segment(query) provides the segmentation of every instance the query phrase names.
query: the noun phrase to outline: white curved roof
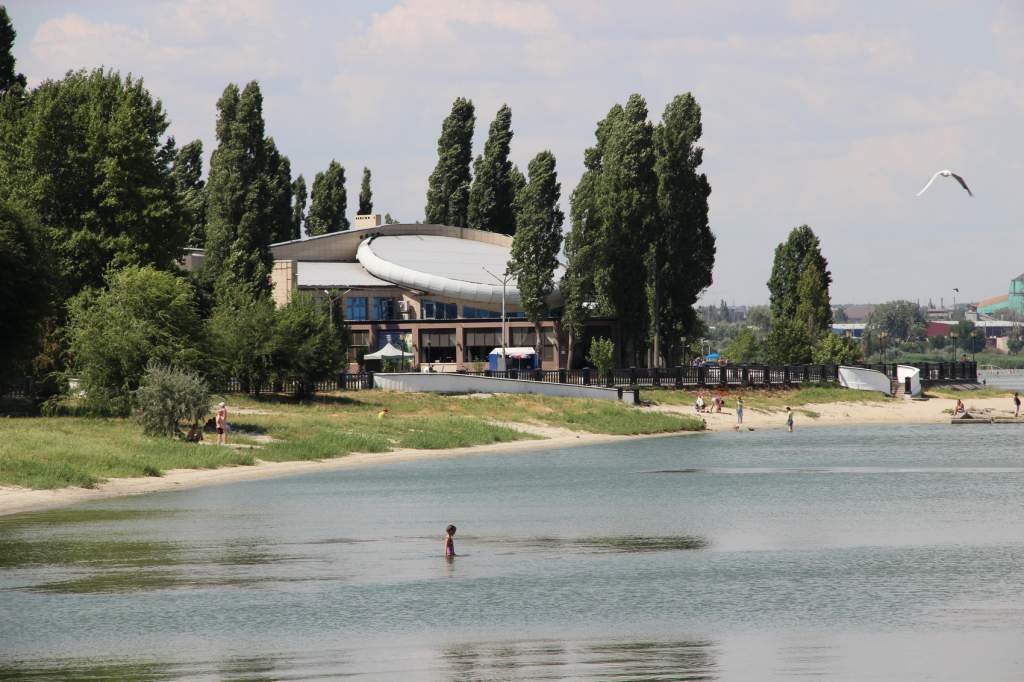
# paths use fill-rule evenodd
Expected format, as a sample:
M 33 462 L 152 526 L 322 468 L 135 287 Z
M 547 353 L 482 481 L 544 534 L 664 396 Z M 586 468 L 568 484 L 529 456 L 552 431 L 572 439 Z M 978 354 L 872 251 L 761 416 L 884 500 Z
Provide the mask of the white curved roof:
M 505 272 L 511 252 L 505 247 L 480 241 L 433 235 L 395 235 L 372 238 L 360 243 L 357 254 L 358 261 L 371 275 L 404 287 L 421 290 L 432 294 L 480 303 L 501 305 L 503 287 L 486 270 L 500 276 Z M 506 289 L 506 302 L 515 306 L 521 302 L 513 279 Z M 556 293 L 548 303 L 555 304 L 561 299 Z M 555 274 L 556 283 L 561 277 L 561 267 Z

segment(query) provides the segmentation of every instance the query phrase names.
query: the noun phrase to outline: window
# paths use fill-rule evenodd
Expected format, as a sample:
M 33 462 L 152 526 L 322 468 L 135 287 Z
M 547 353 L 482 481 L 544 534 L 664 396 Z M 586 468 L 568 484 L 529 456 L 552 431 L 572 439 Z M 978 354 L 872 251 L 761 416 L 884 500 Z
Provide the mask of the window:
M 501 315 L 500 311 L 489 310 L 466 305 L 463 305 L 463 317 L 470 319 L 500 319 Z
M 501 346 L 501 329 L 465 329 L 464 334 L 465 362 L 487 362 L 490 351 Z
M 367 352 L 369 347 L 369 331 L 352 330 L 351 333 L 351 339 L 347 357 L 348 361 L 352 363 L 359 362 L 361 356 Z
M 395 319 L 395 311 L 396 307 L 394 299 L 389 297 L 376 297 L 373 299 L 374 305 L 374 320 L 391 320 Z
M 345 302 L 346 307 L 345 312 L 346 320 L 351 321 L 363 321 L 368 320 L 367 297 L 346 297 Z
M 543 341 L 543 345 L 538 348 L 535 331 L 533 328 L 513 328 L 510 330 L 511 336 L 511 345 L 515 347 L 531 347 L 537 350 L 541 353 L 541 359 L 545 361 L 553 361 L 555 358 L 555 349 L 557 344 L 557 340 L 552 327 L 542 327 L 541 334 Z
M 446 303 L 438 301 L 426 300 L 422 300 L 422 319 L 457 319 L 457 305 L 454 303 Z
M 423 330 L 421 334 L 420 352 L 424 362 L 438 362 L 455 363 L 456 357 L 455 330 Z

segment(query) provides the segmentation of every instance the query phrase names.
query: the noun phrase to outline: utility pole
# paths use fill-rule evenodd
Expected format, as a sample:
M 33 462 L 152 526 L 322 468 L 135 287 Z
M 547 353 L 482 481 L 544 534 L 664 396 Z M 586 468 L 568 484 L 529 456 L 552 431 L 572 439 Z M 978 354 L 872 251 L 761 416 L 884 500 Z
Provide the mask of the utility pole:
M 502 285 L 502 302 L 501 315 L 502 329 L 501 333 L 502 349 L 502 363 L 505 372 L 507 369 L 506 341 L 507 335 L 506 306 L 506 294 L 507 284 L 511 276 L 508 269 L 503 273 L 502 277 L 499 277 L 487 268 L 482 266 L 483 269 Z

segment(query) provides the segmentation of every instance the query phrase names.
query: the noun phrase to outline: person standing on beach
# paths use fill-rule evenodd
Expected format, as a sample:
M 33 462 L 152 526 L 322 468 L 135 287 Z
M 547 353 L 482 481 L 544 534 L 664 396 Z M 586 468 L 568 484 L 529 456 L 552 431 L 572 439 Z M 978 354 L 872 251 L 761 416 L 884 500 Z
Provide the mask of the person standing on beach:
M 1021 404 L 1021 400 L 1018 392 L 1015 392 L 1013 396 L 1013 400 L 1015 407 L 1015 417 L 1019 417 L 1020 415 Z
M 227 432 L 228 428 L 227 421 L 227 411 L 225 402 L 221 401 L 218 405 L 215 415 L 216 430 L 218 435 L 218 445 L 227 445 Z
M 789 432 L 793 432 L 794 428 L 794 414 L 790 407 L 787 406 L 786 409 L 787 417 L 786 422 L 787 428 Z
M 449 558 L 456 556 L 454 545 L 454 536 L 457 530 L 455 525 L 449 525 L 446 529 L 446 534 L 444 540 L 444 557 Z
M 736 412 L 736 419 L 737 425 L 743 425 L 743 408 L 744 410 L 743 402 L 741 397 L 737 397 L 735 410 Z

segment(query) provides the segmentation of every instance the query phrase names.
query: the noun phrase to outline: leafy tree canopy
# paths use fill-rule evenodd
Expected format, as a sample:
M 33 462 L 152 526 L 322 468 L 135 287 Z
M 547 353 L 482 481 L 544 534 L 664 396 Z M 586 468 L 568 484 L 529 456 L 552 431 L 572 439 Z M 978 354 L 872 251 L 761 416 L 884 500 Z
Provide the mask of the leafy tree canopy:
M 309 236 L 321 235 L 349 229 L 350 225 L 346 216 L 347 206 L 347 195 L 345 185 L 345 169 L 333 159 L 326 170 L 316 174 L 312 187 L 310 208 L 306 220 L 306 231 Z
M 512 235 L 516 230 L 516 211 L 514 207 L 518 178 L 512 178 L 513 164 L 509 159 L 510 145 L 513 134 L 511 127 L 511 109 L 506 105 L 502 105 L 491 124 L 483 155 L 478 156 L 474 164 L 474 176 L 469 199 L 468 218 L 470 227 Z
M 453 103 L 451 112 L 442 125 L 442 131 L 438 141 L 438 163 L 429 178 L 425 214 L 425 223 L 440 224 L 463 227 L 468 225 L 468 212 L 471 176 L 470 167 L 472 159 L 472 140 L 475 121 L 475 111 L 471 100 L 459 97 Z
M 0 204 L 0 270 L 3 274 L 3 285 L 0 289 L 0 320 L 4 320 L 0 337 L 0 354 L 4 359 L 0 364 L 0 394 L 6 382 L 28 375 L 26 363 L 39 348 L 43 321 L 51 310 L 50 294 L 53 283 L 48 252 L 42 232 L 32 219 L 4 204 Z
M 903 300 L 899 300 L 878 304 L 868 317 L 867 324 L 868 328 L 875 331 L 885 331 L 891 338 L 901 340 L 923 337 L 926 331 L 928 323 L 924 310 L 914 302 Z
M 362 215 L 373 214 L 373 206 L 371 184 L 371 172 L 369 168 L 364 167 L 363 172 L 360 192 L 359 197 L 359 208 L 358 213 Z
M 99 412 L 127 414 L 132 406 L 132 394 L 138 386 L 148 364 L 154 362 L 194 370 L 205 369 L 207 345 L 204 326 L 197 312 L 194 290 L 187 280 L 175 274 L 146 267 L 133 266 L 113 273 L 108 280 L 108 288 L 103 290 L 85 290 L 71 301 L 68 333 L 74 370 L 79 375 L 89 407 Z

